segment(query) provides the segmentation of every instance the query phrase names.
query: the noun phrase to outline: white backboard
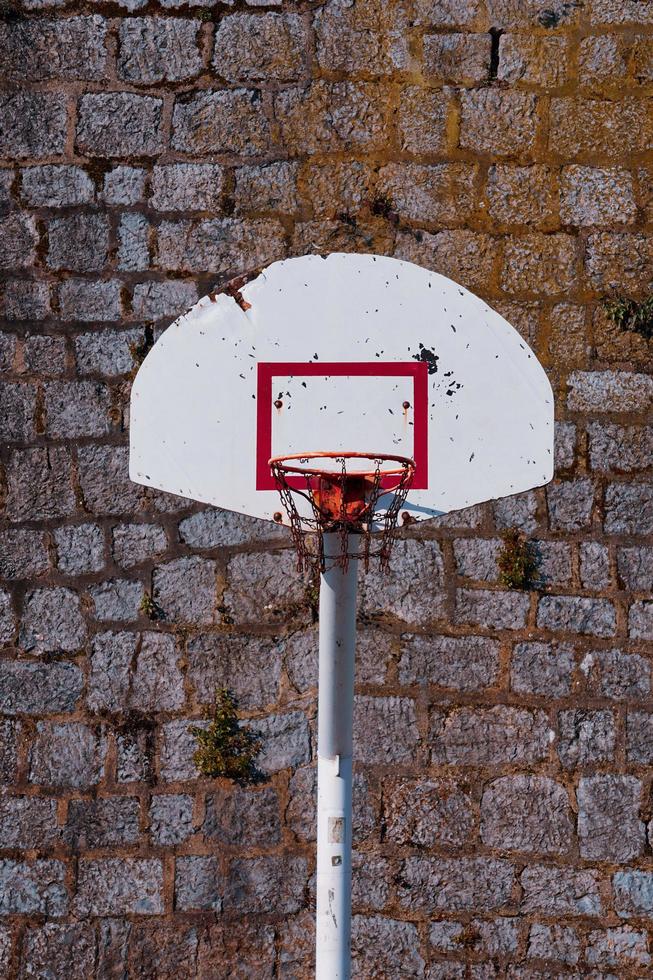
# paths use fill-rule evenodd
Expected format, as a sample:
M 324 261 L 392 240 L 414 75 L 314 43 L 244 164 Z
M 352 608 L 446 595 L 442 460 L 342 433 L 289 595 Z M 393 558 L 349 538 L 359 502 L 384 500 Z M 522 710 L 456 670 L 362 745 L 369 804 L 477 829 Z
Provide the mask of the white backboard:
M 136 482 L 241 513 L 271 520 L 281 509 L 267 463 L 272 455 L 343 450 L 406 455 L 416 459 L 415 482 L 403 509 L 419 520 L 545 484 L 553 475 L 553 393 L 541 365 L 520 335 L 483 301 L 449 279 L 402 260 L 378 256 L 338 253 L 327 256 L 308 256 L 272 263 L 238 290 L 205 297 L 170 326 L 146 356 L 132 390 L 130 476 Z

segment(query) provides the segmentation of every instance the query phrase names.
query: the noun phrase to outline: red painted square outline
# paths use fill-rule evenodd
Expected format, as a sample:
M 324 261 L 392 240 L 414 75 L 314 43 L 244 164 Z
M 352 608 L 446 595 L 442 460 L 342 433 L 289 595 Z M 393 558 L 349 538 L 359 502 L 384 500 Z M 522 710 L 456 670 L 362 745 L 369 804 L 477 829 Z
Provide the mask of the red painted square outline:
M 277 490 L 268 462 L 272 455 L 272 406 L 273 378 L 296 376 L 350 376 L 413 377 L 413 402 L 414 416 L 413 451 L 416 468 L 412 489 L 428 489 L 428 367 L 426 362 L 414 361 L 404 362 L 259 362 L 257 383 L 256 490 Z M 288 479 L 289 485 L 301 488 L 306 485 L 301 477 Z

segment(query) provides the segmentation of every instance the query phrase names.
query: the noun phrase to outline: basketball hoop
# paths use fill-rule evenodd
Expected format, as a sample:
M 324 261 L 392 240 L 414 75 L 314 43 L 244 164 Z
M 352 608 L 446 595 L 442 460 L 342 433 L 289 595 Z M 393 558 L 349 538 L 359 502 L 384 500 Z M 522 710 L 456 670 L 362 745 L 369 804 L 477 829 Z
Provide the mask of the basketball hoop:
M 415 462 L 407 457 L 393 455 L 335 451 L 273 457 L 268 462 L 287 515 L 298 557 L 298 567 L 301 572 L 314 561 L 324 571 L 323 533 L 340 533 L 341 546 L 339 556 L 329 558 L 346 570 L 350 558 L 354 555 L 362 560 L 367 571 L 370 557 L 378 557 L 381 569 L 387 568 L 397 525 L 397 519 L 411 485 L 415 471 Z M 296 495 L 310 502 L 312 516 L 301 516 L 296 505 Z M 315 553 L 308 549 L 307 536 L 310 532 L 316 535 L 318 546 Z M 368 460 L 367 468 L 351 470 L 347 467 L 355 460 Z M 348 545 L 350 533 L 358 536 L 358 548 L 351 553 Z M 372 534 L 379 531 L 378 546 L 372 550 Z

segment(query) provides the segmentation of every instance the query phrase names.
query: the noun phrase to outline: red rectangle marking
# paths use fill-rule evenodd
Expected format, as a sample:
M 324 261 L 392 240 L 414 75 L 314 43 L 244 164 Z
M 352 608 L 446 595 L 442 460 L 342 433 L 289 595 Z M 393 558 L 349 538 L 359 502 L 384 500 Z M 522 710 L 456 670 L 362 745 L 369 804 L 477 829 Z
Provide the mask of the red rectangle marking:
M 420 361 L 398 362 L 258 362 L 257 405 L 256 490 L 277 490 L 268 462 L 272 455 L 273 378 L 296 376 L 352 376 L 379 377 L 408 376 L 413 378 L 414 410 L 413 450 L 416 467 L 412 489 L 428 489 L 428 365 Z M 304 484 L 301 477 L 290 478 L 288 482 L 301 488 Z

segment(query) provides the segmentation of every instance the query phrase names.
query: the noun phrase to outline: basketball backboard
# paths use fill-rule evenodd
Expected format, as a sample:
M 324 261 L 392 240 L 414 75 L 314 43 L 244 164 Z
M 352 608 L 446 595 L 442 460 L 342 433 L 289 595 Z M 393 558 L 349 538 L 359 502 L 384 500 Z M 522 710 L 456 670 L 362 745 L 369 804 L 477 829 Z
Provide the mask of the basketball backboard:
M 205 297 L 167 329 L 148 354 L 137 375 L 132 390 L 130 476 L 135 482 L 270 521 L 280 512 L 277 490 L 268 462 L 272 456 L 337 450 L 412 457 L 417 467 L 404 510 L 417 521 L 545 484 L 553 474 L 553 394 L 545 373 L 525 341 L 497 312 L 457 283 L 408 262 L 382 256 L 336 253 L 326 256 L 304 256 L 274 263 L 237 288 Z

